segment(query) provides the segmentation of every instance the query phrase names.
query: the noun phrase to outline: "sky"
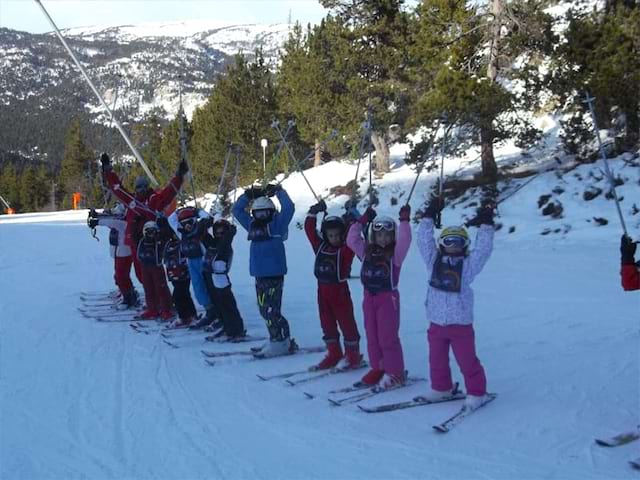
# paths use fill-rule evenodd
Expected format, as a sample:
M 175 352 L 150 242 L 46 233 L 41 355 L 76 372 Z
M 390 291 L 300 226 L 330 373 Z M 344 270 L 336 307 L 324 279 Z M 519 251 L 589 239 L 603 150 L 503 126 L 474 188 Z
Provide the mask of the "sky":
M 245 23 L 287 23 L 290 11 L 293 21 L 300 21 L 303 25 L 307 23 L 318 23 L 327 13 L 317 0 L 126 0 L 78 0 L 74 1 L 60 0 L 41 0 L 43 4 L 59 28 L 65 28 L 98 25 L 109 26 L 183 20 L 213 20 L 232 24 Z M 3 27 L 35 33 L 47 32 L 52 30 L 35 0 L 0 0 L 0 27 Z

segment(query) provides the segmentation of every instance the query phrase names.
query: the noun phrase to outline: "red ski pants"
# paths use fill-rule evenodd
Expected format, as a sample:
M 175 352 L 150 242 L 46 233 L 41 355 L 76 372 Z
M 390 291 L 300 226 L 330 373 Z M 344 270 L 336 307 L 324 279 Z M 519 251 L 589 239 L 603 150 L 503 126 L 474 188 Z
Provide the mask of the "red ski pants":
M 142 265 L 143 282 L 147 310 L 160 313 L 170 311 L 172 305 L 171 294 L 167 285 L 166 277 L 164 267 L 158 266 L 152 266 Z
M 320 321 L 324 340 L 339 340 L 340 336 L 339 327 L 343 334 L 345 342 L 358 342 L 360 338 L 356 322 L 354 316 L 353 305 L 348 284 L 345 282 L 337 284 L 318 284 L 318 300 Z
M 114 278 L 115 282 L 119 289 L 122 294 L 124 294 L 132 289 L 133 285 L 130 278 L 130 273 L 132 262 L 132 256 L 120 257 L 115 256 L 114 274 Z
M 472 325 L 453 325 L 441 326 L 437 324 L 431 323 L 428 332 L 429 356 L 431 385 L 434 390 L 441 391 L 450 390 L 453 386 L 451 372 L 449 364 L 449 347 L 450 345 L 463 375 L 467 394 L 477 396 L 483 396 L 486 392 L 486 379 L 484 370 L 476 354 L 475 345 L 475 333 Z

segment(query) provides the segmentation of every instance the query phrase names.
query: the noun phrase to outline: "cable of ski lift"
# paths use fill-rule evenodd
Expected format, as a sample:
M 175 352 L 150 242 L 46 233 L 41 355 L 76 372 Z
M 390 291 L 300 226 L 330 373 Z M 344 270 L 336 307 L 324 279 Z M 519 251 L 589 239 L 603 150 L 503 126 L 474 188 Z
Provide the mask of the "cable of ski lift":
M 89 77 L 84 68 L 78 60 L 76 56 L 71 49 L 57 26 L 40 0 L 34 0 L 39 6 L 47 19 L 53 28 L 56 35 L 78 68 L 92 90 L 104 108 L 112 119 L 116 127 L 151 181 L 155 186 L 159 185 L 157 181 L 151 172 L 140 154 L 109 107 Z

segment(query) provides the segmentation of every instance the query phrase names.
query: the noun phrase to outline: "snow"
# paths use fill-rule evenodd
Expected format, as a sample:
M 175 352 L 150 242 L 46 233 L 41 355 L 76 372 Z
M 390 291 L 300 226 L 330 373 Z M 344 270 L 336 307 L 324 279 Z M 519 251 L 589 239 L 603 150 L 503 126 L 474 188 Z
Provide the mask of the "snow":
M 235 357 L 219 360 L 214 368 L 204 365 L 199 350 L 244 349 L 248 346 L 205 345 L 198 335 L 175 337 L 181 348 L 172 350 L 155 335 L 136 334 L 124 323 L 102 325 L 77 313 L 79 291 L 105 291 L 113 289 L 106 231 L 100 232 L 100 243 L 91 238 L 86 226 L 86 211 L 0 216 L 0 328 L 2 373 L 0 447 L 3 478 L 357 478 L 612 479 L 633 478 L 626 461 L 638 456 L 637 444 L 608 449 L 595 446 L 592 439 L 625 431 L 638 424 L 638 319 L 640 292 L 622 292 L 619 274 L 619 227 L 613 203 L 602 195 L 587 203 L 579 197 L 589 184 L 599 185 L 600 164 L 582 165 L 558 177 L 559 169 L 546 172 L 546 158 L 531 163 L 542 173 L 499 205 L 499 222 L 505 226 L 497 232 L 493 256 L 474 284 L 477 351 L 487 373 L 489 389 L 500 397 L 443 437 L 430 428 L 457 411 L 456 402 L 375 415 L 362 414 L 354 405 L 331 407 L 323 398 L 328 390 L 354 382 L 363 372 L 338 375 L 292 388 L 276 380 L 261 383 L 255 375 L 297 370 L 321 359 L 321 353 L 258 361 Z M 303 232 L 295 227 L 314 199 L 297 172 L 283 182 L 297 206 L 287 245 L 288 264 L 283 311 L 300 346 L 321 345 L 310 248 Z M 417 249 L 413 244 L 401 274 L 401 336 L 407 367 L 412 375 L 428 376 L 427 324 L 423 309 L 427 277 Z M 248 244 L 242 231 L 234 241 L 233 288 L 249 332 L 262 335 L 266 330 L 255 305 L 253 280 L 248 276 Z M 379 212 L 396 216 L 413 180 L 413 170 L 402 162 L 405 145 L 393 148 L 392 172 L 376 182 L 380 203 Z M 640 235 L 640 215 L 631 215 L 631 205 L 638 200 L 639 168 L 616 158 L 610 163 L 614 171 L 628 180 L 618 191 L 631 235 Z M 316 191 L 324 197 L 332 186 L 345 184 L 355 176 L 355 162 L 333 162 L 304 172 Z M 564 218 L 550 219 L 541 215 L 536 200 L 559 185 L 565 192 L 552 194 L 564 204 Z M 428 388 L 426 383 L 419 384 L 366 401 L 370 405 L 408 399 Z M 445 224 L 457 223 L 473 211 L 469 200 L 447 206 L 442 217 Z M 424 173 L 411 201 L 414 209 L 421 205 L 436 173 Z M 365 351 L 361 309 L 362 288 L 356 278 L 349 282 Z M 461 176 L 473 172 L 464 158 L 448 159 L 444 172 Z M 507 148 L 498 152 L 500 162 L 517 164 L 520 160 Z M 330 212 L 338 214 L 346 196 L 328 200 Z M 609 218 L 609 224 L 598 227 L 587 221 L 594 216 Z M 568 233 L 539 234 L 570 224 Z M 507 194 L 530 179 L 512 180 Z M 302 390 L 318 394 L 314 400 L 305 399 Z M 367 163 L 361 165 L 361 177 L 367 177 Z M 453 377 L 462 381 L 456 364 Z

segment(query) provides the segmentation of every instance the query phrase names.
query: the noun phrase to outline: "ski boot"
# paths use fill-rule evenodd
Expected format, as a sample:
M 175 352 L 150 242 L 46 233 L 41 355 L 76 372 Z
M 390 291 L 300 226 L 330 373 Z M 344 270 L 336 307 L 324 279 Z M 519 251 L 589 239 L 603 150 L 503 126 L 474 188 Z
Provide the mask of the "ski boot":
M 337 339 L 325 340 L 327 351 L 325 356 L 318 364 L 311 367 L 311 370 L 324 370 L 332 368 L 336 366 L 341 360 L 343 355 L 341 347 L 339 342 Z

